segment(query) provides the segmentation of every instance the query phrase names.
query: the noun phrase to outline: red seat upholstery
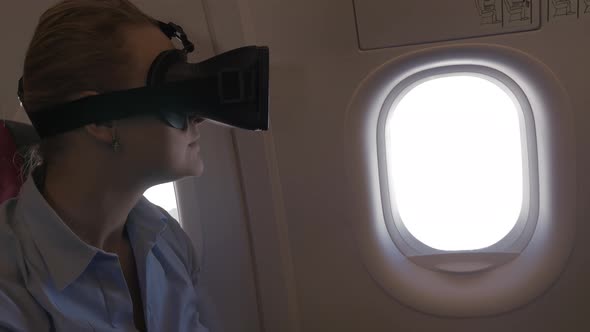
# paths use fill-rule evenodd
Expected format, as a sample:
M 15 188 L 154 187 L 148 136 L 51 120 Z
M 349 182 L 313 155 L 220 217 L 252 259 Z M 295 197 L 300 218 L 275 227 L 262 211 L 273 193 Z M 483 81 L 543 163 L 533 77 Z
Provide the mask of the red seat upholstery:
M 19 192 L 23 179 L 21 172 L 23 161 L 22 157 L 17 152 L 17 145 L 10 131 L 6 126 L 5 122 L 0 120 L 0 204 L 7 200 L 16 196 Z

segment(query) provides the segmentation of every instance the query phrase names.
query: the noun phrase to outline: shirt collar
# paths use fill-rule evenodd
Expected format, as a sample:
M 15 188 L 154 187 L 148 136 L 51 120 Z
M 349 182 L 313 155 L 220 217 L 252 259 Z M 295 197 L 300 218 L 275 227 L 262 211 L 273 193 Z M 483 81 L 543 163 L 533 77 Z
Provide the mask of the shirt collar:
M 49 273 L 57 289 L 62 291 L 79 277 L 86 269 L 96 254 L 103 251 L 84 242 L 67 226 L 43 197 L 35 183 L 34 176 L 29 176 L 27 180 L 23 185 L 18 201 L 17 213 L 22 216 L 28 227 L 32 237 L 47 267 Z M 130 213 L 126 226 L 135 255 L 147 255 L 147 252 L 153 248 L 159 235 L 166 229 L 168 218 L 164 213 L 146 199 L 143 196 Z
M 23 218 L 52 279 L 57 289 L 62 291 L 80 276 L 94 257 L 100 250 L 85 243 L 65 224 L 48 203 L 39 191 L 35 183 L 33 176 L 29 176 L 20 193 L 18 201 L 17 213 Z
M 156 244 L 159 237 L 167 228 L 168 216 L 164 213 L 162 209 L 148 201 L 145 197 L 141 198 L 129 214 L 126 226 L 127 230 L 136 260 L 144 258 L 147 254 Z

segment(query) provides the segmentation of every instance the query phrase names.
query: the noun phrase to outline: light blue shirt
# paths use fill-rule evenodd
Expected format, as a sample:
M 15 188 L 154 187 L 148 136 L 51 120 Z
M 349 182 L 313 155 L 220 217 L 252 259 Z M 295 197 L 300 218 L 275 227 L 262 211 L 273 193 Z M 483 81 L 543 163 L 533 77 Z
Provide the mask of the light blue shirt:
M 10 200 L 0 206 L 0 331 L 135 331 L 132 301 L 117 256 L 86 244 L 71 231 L 48 204 L 35 185 L 33 177 L 29 177 L 18 198 Z M 198 263 L 190 240 L 176 221 L 163 210 L 142 198 L 129 215 L 126 226 L 136 261 L 138 276 L 148 331 L 208 331 L 199 321 L 200 298 L 197 288 Z

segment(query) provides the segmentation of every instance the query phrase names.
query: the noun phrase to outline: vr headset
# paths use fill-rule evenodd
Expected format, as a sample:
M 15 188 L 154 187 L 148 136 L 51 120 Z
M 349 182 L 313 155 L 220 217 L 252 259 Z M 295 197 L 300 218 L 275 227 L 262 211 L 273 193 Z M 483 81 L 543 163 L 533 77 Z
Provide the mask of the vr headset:
M 199 63 L 187 63 L 187 54 L 194 51 L 194 46 L 189 40 L 181 27 L 172 23 L 158 22 L 160 29 L 169 39 L 178 38 L 183 44 L 183 50 L 174 49 L 162 52 L 151 65 L 145 87 L 110 92 L 84 98 L 45 109 L 27 113 L 40 138 L 54 136 L 93 123 L 101 123 L 139 115 L 154 114 L 167 124 L 175 128 L 183 129 L 187 127 L 189 119 L 210 120 L 233 127 L 251 130 L 269 130 L 268 108 L 269 88 L 269 51 L 267 47 L 248 46 L 229 51 Z M 23 78 L 20 78 L 18 89 L 18 96 L 22 106 L 24 103 Z

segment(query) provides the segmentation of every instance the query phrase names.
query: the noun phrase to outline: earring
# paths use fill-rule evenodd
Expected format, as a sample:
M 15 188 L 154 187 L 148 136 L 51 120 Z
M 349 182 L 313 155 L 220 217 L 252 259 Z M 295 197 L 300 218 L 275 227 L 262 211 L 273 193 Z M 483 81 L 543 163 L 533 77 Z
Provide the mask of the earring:
M 120 143 L 118 139 L 119 138 L 113 138 L 112 145 L 112 147 L 115 153 L 119 152 L 120 148 Z
M 115 153 L 119 152 L 120 148 L 121 145 L 117 135 L 116 128 L 113 128 L 112 145 L 113 150 Z

